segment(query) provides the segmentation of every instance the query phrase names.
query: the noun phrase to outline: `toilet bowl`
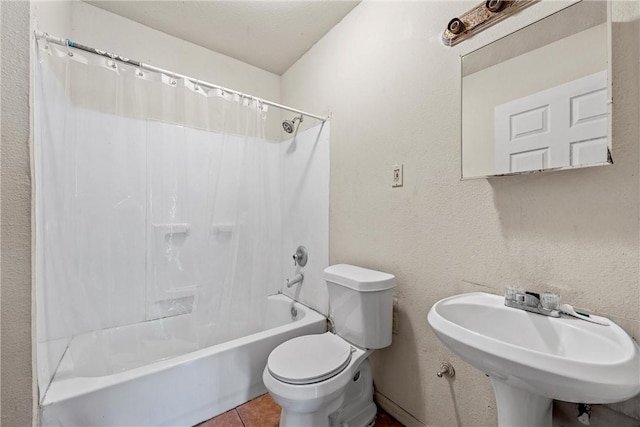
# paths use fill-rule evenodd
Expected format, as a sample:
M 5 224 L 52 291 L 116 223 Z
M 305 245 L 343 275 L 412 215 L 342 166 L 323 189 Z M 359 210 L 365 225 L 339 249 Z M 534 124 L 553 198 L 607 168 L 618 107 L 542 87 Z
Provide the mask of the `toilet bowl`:
M 263 381 L 273 398 L 283 409 L 280 422 L 280 426 L 318 426 L 341 425 L 348 421 L 348 425 L 367 425 L 375 419 L 376 409 L 372 399 L 373 393 L 371 369 L 367 357 L 373 351 L 354 347 L 334 334 L 328 332 L 324 334 L 304 336 L 286 342 L 287 346 L 273 351 L 263 373 Z M 303 359 L 298 356 L 309 355 L 309 349 L 319 347 L 326 343 L 330 349 L 317 352 L 317 358 L 312 357 Z M 308 370 L 302 369 L 302 363 L 290 365 L 286 368 L 288 362 L 293 360 L 306 361 L 306 367 L 314 367 Z M 347 396 L 351 411 L 343 411 L 334 415 L 345 403 Z M 360 424 L 354 424 L 352 418 L 363 415 L 366 420 Z M 341 342 L 347 349 L 348 355 L 343 354 Z M 317 347 L 311 343 L 317 340 Z M 291 351 L 287 356 L 284 351 Z M 351 393 L 347 392 L 351 388 Z
M 376 407 L 373 401 L 373 382 L 371 368 L 368 357 L 374 350 L 391 344 L 392 290 L 394 286 L 394 275 L 343 264 L 326 268 L 324 276 L 328 286 L 332 320 L 335 326 L 335 332 L 297 337 L 282 344 L 272 351 L 263 373 L 263 382 L 274 399 L 282 408 L 280 426 L 337 426 L 362 427 L 372 424 L 375 419 Z

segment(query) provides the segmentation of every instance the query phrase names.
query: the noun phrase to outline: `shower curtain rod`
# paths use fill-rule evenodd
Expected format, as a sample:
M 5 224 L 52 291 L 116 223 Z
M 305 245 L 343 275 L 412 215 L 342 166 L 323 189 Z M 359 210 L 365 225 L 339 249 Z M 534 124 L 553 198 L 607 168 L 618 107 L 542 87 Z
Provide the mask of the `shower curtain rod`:
M 49 42 L 60 45 L 74 48 L 101 56 L 147 70 L 165 74 L 177 78 L 189 80 L 199 85 L 213 89 L 217 89 L 243 97 L 256 98 L 250 95 L 231 89 L 226 88 L 215 84 L 200 80 L 138 61 L 91 47 L 77 43 L 69 39 L 60 38 L 41 31 L 35 31 L 35 37 L 38 39 L 43 39 Z M 261 99 L 262 103 L 281 109 L 325 122 L 329 117 L 323 117 L 267 100 Z

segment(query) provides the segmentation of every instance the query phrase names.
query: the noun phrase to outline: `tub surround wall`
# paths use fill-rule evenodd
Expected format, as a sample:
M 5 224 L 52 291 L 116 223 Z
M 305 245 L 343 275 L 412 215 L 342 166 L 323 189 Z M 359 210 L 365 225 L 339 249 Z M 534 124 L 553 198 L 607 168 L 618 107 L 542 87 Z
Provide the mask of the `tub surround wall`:
M 372 354 L 376 390 L 400 408 L 408 416 L 399 419 L 413 426 L 418 421 L 427 425 L 496 425 L 495 398 L 488 378 L 450 353 L 436 338 L 426 322 L 427 311 L 439 298 L 473 290 L 500 294 L 504 285 L 558 292 L 569 303 L 611 317 L 636 338 L 640 338 L 639 271 L 639 83 L 637 78 L 640 64 L 639 2 L 613 1 L 613 166 L 460 182 L 460 56 L 563 7 L 568 2 L 541 2 L 453 48 L 442 46 L 439 35 L 449 19 L 474 6 L 477 2 L 362 2 L 282 76 L 282 102 L 313 111 L 331 110 L 333 119 L 331 141 L 330 262 L 355 264 L 396 274 L 399 303 L 399 330 L 391 347 Z M 451 382 L 434 376 L 443 360 L 450 360 L 456 368 L 456 378 Z M 404 187 L 391 188 L 392 167 L 395 163 L 404 163 Z M 631 400 L 624 410 L 629 414 L 639 403 Z
M 291 278 L 300 271 L 304 276 L 304 282 L 289 288 L 283 283 L 282 288 L 284 293 L 324 314 L 328 313 L 328 297 L 326 285 L 322 277 L 323 271 L 329 264 L 329 148 L 330 122 L 320 125 L 314 119 L 305 119 L 309 122 L 313 122 L 314 127 L 305 131 L 300 131 L 296 137 L 281 143 L 281 173 L 283 233 L 283 242 L 281 258 L 284 279 Z M 306 246 L 309 256 L 306 267 L 294 267 L 292 256 L 299 245 Z

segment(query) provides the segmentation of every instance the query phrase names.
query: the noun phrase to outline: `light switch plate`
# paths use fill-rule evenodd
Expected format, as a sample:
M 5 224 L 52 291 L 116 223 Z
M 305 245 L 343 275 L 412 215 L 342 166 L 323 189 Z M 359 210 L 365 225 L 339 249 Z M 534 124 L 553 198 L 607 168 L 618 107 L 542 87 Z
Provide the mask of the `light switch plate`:
M 401 164 L 397 164 L 393 166 L 393 174 L 392 187 L 402 187 L 403 185 L 403 165 Z

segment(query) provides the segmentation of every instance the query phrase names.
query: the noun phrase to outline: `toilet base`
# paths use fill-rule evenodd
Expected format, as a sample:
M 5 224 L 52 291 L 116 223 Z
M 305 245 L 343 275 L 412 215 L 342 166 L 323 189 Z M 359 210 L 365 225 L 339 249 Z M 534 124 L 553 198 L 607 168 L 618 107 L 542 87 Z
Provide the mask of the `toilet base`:
M 300 413 L 289 411 L 282 409 L 279 426 L 282 427 L 328 427 L 337 424 L 330 424 L 330 407 L 314 412 L 308 413 Z
M 280 427 L 331 427 L 335 426 L 364 427 L 369 426 L 375 420 L 377 409 L 373 401 L 373 385 L 371 367 L 369 360 L 365 359 L 355 372 L 351 381 L 340 396 L 318 411 L 303 413 L 289 411 L 283 406 L 280 421 Z
M 339 426 L 346 425 L 350 427 L 353 426 L 363 427 L 372 426 L 375 421 L 377 412 L 377 408 L 373 401 L 371 401 L 358 413 L 354 415 L 347 419 L 340 421 L 335 424 L 329 423 L 333 426 L 335 425 Z

